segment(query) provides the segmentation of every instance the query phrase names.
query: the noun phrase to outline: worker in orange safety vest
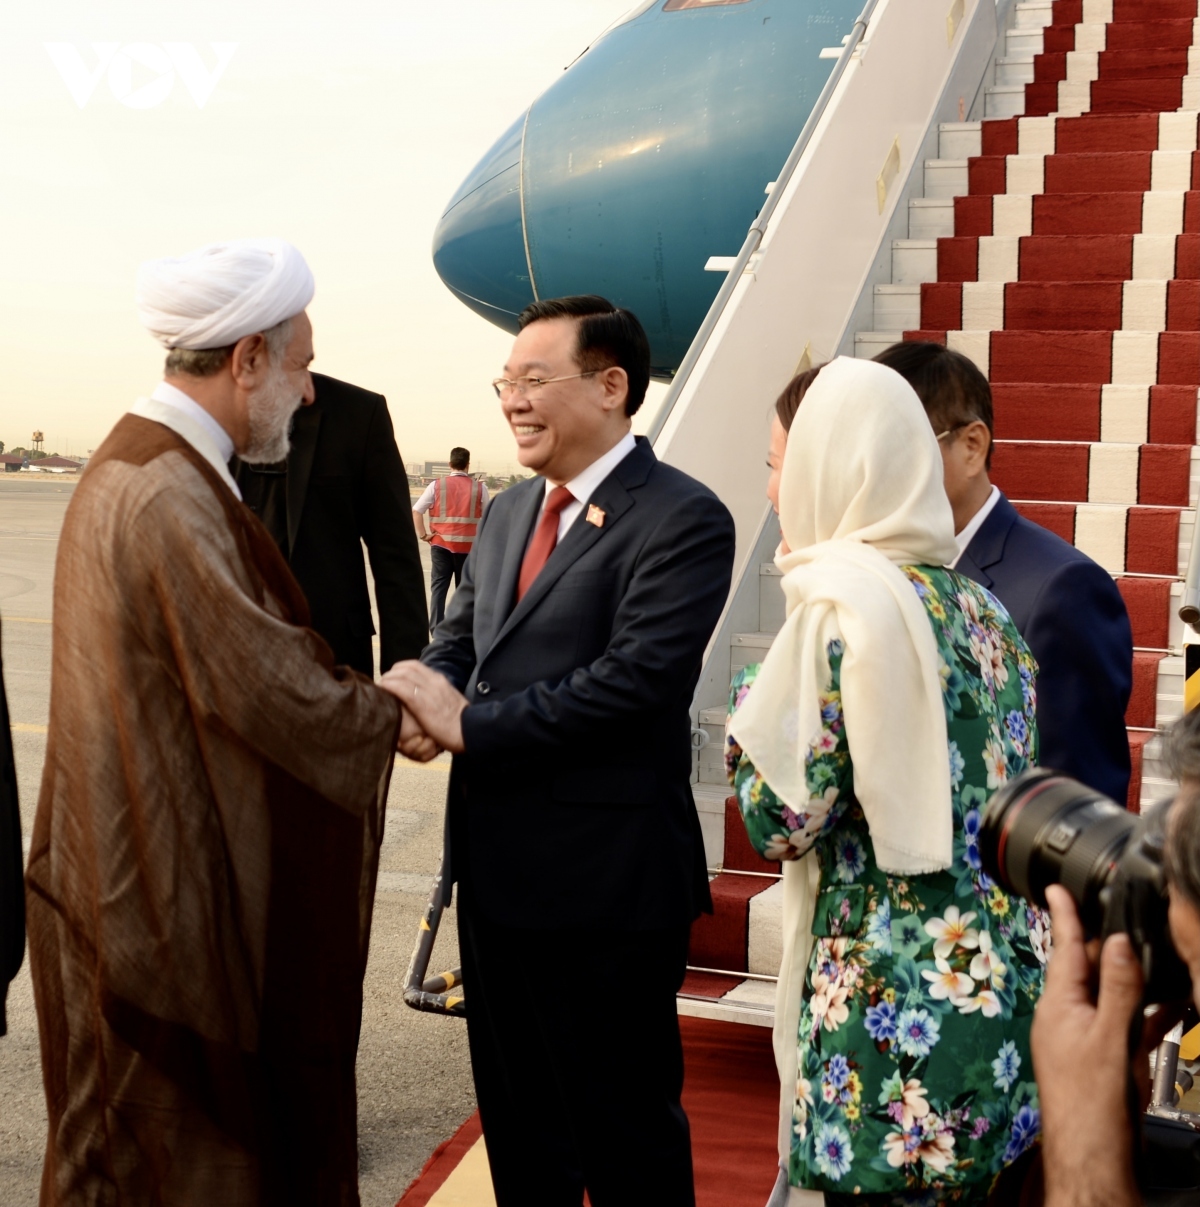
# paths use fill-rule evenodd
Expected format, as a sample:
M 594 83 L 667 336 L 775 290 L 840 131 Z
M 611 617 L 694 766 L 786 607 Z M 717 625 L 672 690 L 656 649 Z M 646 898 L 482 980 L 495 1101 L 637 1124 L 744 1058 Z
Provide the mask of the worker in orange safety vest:
M 431 482 L 413 507 L 414 521 L 419 539 L 430 544 L 432 563 L 430 585 L 430 614 L 431 634 L 444 615 L 446 597 L 452 577 L 456 588 L 460 581 L 462 569 L 475 538 L 480 517 L 488 501 L 487 487 L 469 475 L 470 453 L 466 448 L 457 447 L 451 450 L 449 462 L 452 472 Z M 426 529 L 427 514 L 431 531 Z

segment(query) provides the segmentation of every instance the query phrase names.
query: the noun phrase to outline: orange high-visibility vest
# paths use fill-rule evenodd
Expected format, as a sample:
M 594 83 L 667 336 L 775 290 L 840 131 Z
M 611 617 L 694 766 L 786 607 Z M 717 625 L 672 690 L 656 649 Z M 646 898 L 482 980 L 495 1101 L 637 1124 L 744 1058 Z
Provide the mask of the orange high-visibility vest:
M 462 474 L 438 478 L 435 483 L 433 504 L 430 510 L 430 527 L 434 535 L 431 542 L 456 553 L 469 553 L 474 540 L 483 508 L 483 484 Z

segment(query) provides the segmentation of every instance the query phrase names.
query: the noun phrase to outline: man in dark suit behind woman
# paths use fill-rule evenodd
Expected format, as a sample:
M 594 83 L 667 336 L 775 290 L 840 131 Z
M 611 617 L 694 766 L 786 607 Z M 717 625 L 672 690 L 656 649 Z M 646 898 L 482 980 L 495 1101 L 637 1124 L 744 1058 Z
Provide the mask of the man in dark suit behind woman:
M 992 395 L 986 378 L 968 358 L 939 344 L 913 341 L 894 345 L 874 358 L 903 375 L 921 399 L 942 448 L 947 493 L 953 510 L 959 556 L 953 567 L 985 587 L 1001 600 L 1038 662 L 1037 705 L 1041 765 L 1062 771 L 1123 804 L 1127 799 L 1131 769 L 1125 715 L 1132 684 L 1132 633 L 1125 604 L 1110 574 L 1081 551 L 1019 513 L 989 479 L 993 437 Z
M 362 546 L 365 542 L 370 559 L 380 626 L 380 670 L 387 670 L 394 662 L 417 657 L 429 638 L 423 569 L 410 514 L 411 504 L 407 476 L 397 448 L 385 397 L 321 374 L 312 373 L 315 401 L 295 412 L 287 461 L 276 465 L 250 465 L 235 458 L 231 468 L 246 503 L 270 531 L 306 595 L 314 628 L 329 644 L 337 661 L 373 678 L 376 669 L 371 639 L 374 631 Z
M 708 488 L 656 459 L 649 443 L 629 431 L 649 380 L 649 347 L 638 319 L 595 296 L 536 302 L 520 315 L 521 331 L 496 389 L 523 463 L 539 475 L 500 494 L 486 511 L 459 590 L 421 663 L 402 663 L 382 681 L 407 705 L 400 749 L 422 759 L 444 748 L 455 753 L 447 812 L 453 877 L 459 882 L 459 925 L 473 1072 L 499 1207 L 581 1203 L 585 1186 L 595 1207 L 690 1207 L 694 1200 L 688 1123 L 680 1103 L 684 1067 L 674 998 L 683 980 L 691 921 L 710 906 L 701 833 L 690 788 L 690 709 L 705 647 L 727 597 L 734 551 L 733 519 Z

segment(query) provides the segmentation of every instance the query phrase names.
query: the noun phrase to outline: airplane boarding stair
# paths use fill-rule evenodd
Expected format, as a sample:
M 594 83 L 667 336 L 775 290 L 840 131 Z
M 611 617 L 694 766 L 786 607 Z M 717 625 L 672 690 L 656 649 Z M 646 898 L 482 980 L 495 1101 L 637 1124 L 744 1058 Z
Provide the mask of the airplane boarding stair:
M 1135 644 L 1134 688 L 1126 716 L 1134 768 L 1128 803 L 1135 810 L 1170 793 L 1156 731 L 1181 712 L 1183 697 L 1183 629 L 1177 613 L 1194 529 L 1198 488 L 1197 395 L 1200 384 L 1200 30 L 1196 0 L 1059 0 L 1010 5 L 977 95 L 969 91 L 951 116 L 978 115 L 982 121 L 932 121 L 879 248 L 840 330 L 799 313 L 790 362 L 800 368 L 846 352 L 868 357 L 900 339 L 936 339 L 971 356 L 993 382 L 996 440 L 992 477 L 1022 513 L 1078 546 L 1113 574 L 1130 612 Z M 680 1009 L 755 1022 L 769 1021 L 779 954 L 779 887 L 746 842 L 723 776 L 721 678 L 762 657 L 784 616 L 772 555 L 779 532 L 769 516 L 746 546 L 742 579 L 714 647 L 698 701 L 697 797 L 711 863 L 716 914 L 696 924 L 690 963 L 726 972 L 691 972 Z M 740 304 L 750 308 L 772 251 L 765 243 L 761 261 L 747 270 Z M 736 340 L 736 312 L 725 331 Z
M 1022 69 L 1027 81 L 988 92 L 989 120 L 941 133 L 953 153 L 925 168 L 943 192 L 953 189 L 953 210 L 924 264 L 908 271 L 903 298 L 881 295 L 893 309 L 876 314 L 877 331 L 858 335 L 856 351 L 869 356 L 896 337 L 937 339 L 970 355 L 993 382 L 997 440 L 992 477 L 1023 513 L 1076 545 L 1115 575 L 1135 631 L 1135 681 L 1127 717 L 1134 771 L 1128 804 L 1135 810 L 1168 792 L 1154 731 L 1179 713 L 1183 698 L 1182 626 L 1177 613 L 1195 518 L 1197 386 L 1200 374 L 1200 176 L 1196 156 L 1200 77 L 1188 75 L 1198 8 L 1193 0 L 1058 0 L 1053 4 L 1016 6 L 1022 63 L 1012 51 L 1003 60 L 1007 81 Z M 1020 102 L 1028 116 L 999 116 Z

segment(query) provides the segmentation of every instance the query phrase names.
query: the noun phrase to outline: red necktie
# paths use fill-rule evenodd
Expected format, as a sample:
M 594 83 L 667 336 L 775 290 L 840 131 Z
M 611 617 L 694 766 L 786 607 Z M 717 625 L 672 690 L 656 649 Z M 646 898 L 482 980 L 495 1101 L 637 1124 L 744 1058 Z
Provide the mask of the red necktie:
M 517 601 L 521 600 L 546 564 L 557 543 L 560 513 L 575 500 L 570 491 L 564 486 L 558 486 L 551 491 L 546 499 L 540 521 L 522 562 L 517 589 Z

